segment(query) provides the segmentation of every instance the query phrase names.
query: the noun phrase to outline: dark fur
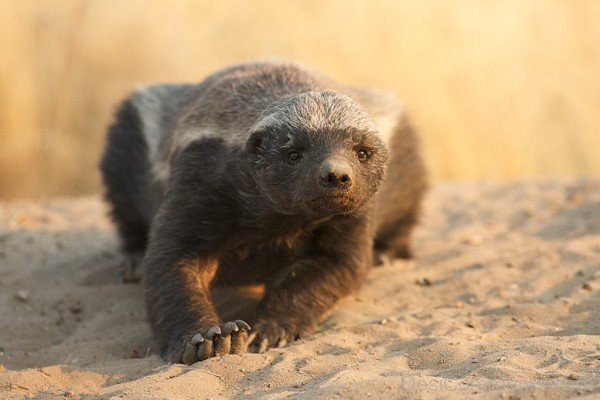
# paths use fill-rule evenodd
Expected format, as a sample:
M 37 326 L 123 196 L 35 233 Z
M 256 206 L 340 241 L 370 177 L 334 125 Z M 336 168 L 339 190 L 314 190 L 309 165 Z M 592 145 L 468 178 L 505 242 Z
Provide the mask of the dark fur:
M 151 208 L 148 198 L 148 189 L 151 179 L 149 175 L 150 163 L 147 156 L 148 149 L 143 134 L 138 111 L 132 103 L 126 100 L 116 114 L 117 123 L 113 124 L 109 130 L 107 139 L 108 143 L 107 148 L 101 163 L 101 170 L 106 187 L 106 199 L 113 205 L 112 214 L 122 240 L 124 251 L 129 253 L 144 252 L 147 243 L 147 239 L 151 218 Z
M 410 257 L 410 233 L 418 218 L 420 202 L 426 187 L 425 174 L 414 132 L 402 116 L 397 117 L 391 142 L 386 146 L 369 116 L 395 108 L 381 101 L 377 92 L 345 87 L 317 73 L 294 64 L 260 63 L 235 66 L 219 72 L 198 85 L 162 86 L 137 93 L 124 102 L 110 131 L 101 167 L 114 220 L 118 227 L 126 253 L 144 252 L 146 296 L 150 321 L 164 357 L 180 363 L 186 337 L 221 323 L 210 299 L 210 286 L 264 283 L 266 288 L 251 325 L 257 342 L 272 346 L 295 340 L 313 331 L 319 319 L 335 302 L 358 288 L 373 260 L 373 249 L 391 256 Z M 160 144 L 151 157 L 143 123 L 155 115 L 158 123 L 146 124 L 159 132 Z M 186 141 L 177 135 L 203 128 L 211 132 Z M 168 169 L 167 179 L 157 179 L 156 165 Z M 359 149 L 368 149 L 370 156 L 365 162 L 357 159 Z M 301 148 L 300 161 L 290 161 L 288 153 Z M 345 176 L 343 185 L 332 177 Z

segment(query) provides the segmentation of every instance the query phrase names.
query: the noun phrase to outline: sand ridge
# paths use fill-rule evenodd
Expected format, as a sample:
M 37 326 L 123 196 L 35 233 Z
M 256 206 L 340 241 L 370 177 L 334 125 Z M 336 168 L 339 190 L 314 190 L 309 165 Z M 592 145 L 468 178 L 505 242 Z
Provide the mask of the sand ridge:
M 118 283 L 118 245 L 104 205 L 98 198 L 58 199 L 45 202 L 13 202 L 0 205 L 0 398 L 14 399 L 93 398 L 171 399 L 214 398 L 397 398 L 600 398 L 600 180 L 525 180 L 507 183 L 447 183 L 435 185 L 427 199 L 423 220 L 415 235 L 416 261 L 391 261 L 371 271 L 360 292 L 340 303 L 311 338 L 262 354 L 230 355 L 189 366 L 167 365 L 157 356 L 145 315 L 142 286 Z

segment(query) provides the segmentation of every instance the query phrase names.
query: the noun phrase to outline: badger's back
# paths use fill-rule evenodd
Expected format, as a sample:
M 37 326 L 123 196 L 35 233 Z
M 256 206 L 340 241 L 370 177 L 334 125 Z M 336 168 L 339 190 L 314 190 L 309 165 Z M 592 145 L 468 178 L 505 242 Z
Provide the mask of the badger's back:
M 349 95 L 365 107 L 373 117 L 385 142 L 389 142 L 396 123 L 403 112 L 393 96 L 377 90 L 346 87 L 315 71 L 299 64 L 284 62 L 258 62 L 232 66 L 210 76 L 198 85 L 178 85 L 168 84 L 148 86 L 138 90 L 129 98 L 140 117 L 143 135 L 147 144 L 152 175 L 155 180 L 164 184 L 170 174 L 170 163 L 177 153 L 193 141 L 208 137 L 217 137 L 234 146 L 241 146 L 246 140 L 252 126 L 266 109 L 278 100 L 311 91 L 332 90 Z

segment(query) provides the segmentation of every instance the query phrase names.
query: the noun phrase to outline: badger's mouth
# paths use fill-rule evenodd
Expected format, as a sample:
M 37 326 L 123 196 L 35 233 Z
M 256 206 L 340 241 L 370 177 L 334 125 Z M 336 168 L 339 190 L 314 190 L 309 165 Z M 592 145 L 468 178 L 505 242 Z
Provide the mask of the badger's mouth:
M 321 213 L 331 214 L 346 213 L 354 211 L 360 206 L 360 202 L 355 197 L 339 194 L 341 195 L 336 195 L 318 196 L 310 198 L 307 201 L 309 208 L 316 212 Z

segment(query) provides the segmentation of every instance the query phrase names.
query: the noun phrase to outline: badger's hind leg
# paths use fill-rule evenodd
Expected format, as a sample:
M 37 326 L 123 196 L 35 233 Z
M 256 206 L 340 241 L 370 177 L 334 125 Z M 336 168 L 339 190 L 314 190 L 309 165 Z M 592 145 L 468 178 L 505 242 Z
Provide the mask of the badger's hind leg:
M 144 252 L 138 252 L 132 253 L 124 251 L 123 260 L 120 266 L 121 270 L 119 274 L 120 280 L 124 283 L 137 283 L 141 281 L 142 270 L 141 272 L 138 267 L 139 267 L 144 256 Z
M 383 261 L 380 256 L 384 255 L 390 258 L 398 258 L 409 259 L 413 257 L 411 242 L 412 232 L 419 219 L 422 200 L 427 189 L 427 175 L 424 163 L 421 157 L 419 141 L 416 133 L 407 119 L 403 116 L 398 122 L 389 143 L 390 155 L 390 162 L 388 168 L 388 176 L 378 195 L 377 232 L 375 243 L 376 264 Z
M 392 258 L 410 259 L 414 256 L 411 243 L 411 234 L 415 224 L 417 223 L 416 212 L 410 212 L 386 224 L 381 228 L 377 238 L 375 240 L 375 263 L 378 264 L 384 262 L 382 255 Z
M 115 121 L 109 129 L 106 146 L 100 165 L 103 180 L 106 188 L 105 197 L 111 207 L 111 216 L 115 223 L 120 237 L 125 259 L 123 266 L 122 279 L 127 282 L 134 282 L 139 280 L 136 268 L 142 258 L 146 248 L 152 207 L 149 185 L 150 181 L 150 162 L 148 156 L 148 147 L 142 129 L 142 124 L 138 110 L 130 100 L 126 100 L 117 111 Z

